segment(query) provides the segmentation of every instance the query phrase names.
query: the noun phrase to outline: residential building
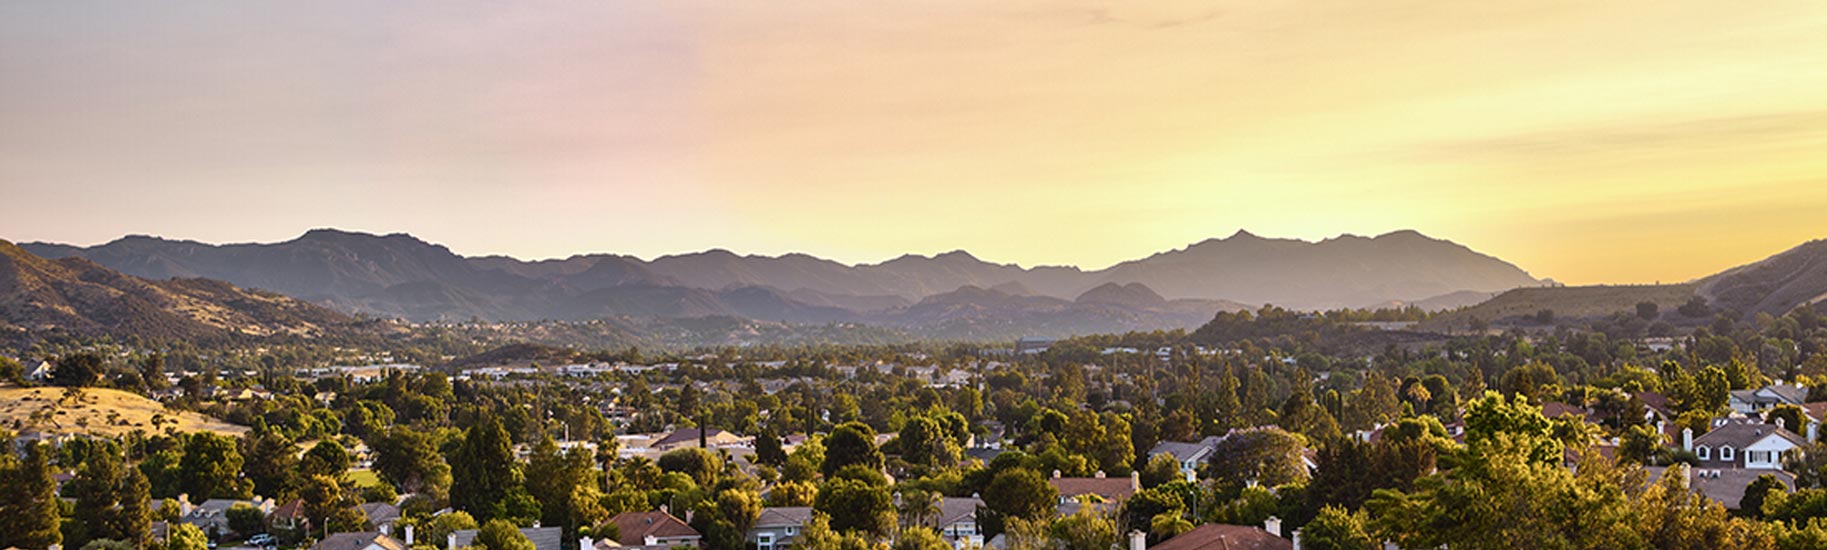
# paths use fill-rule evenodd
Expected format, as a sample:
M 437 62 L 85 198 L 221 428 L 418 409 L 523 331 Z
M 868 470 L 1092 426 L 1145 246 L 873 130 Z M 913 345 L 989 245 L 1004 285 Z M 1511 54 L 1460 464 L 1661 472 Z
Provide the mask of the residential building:
M 1207 461 L 1216 448 L 1226 438 L 1223 436 L 1210 436 L 1196 442 L 1184 442 L 1164 441 L 1156 444 L 1147 454 L 1147 460 L 1161 454 L 1170 454 L 1180 462 L 1180 471 L 1184 474 L 1190 474 L 1197 471 L 1199 466 Z
M 520 533 L 525 536 L 534 546 L 536 550 L 561 550 L 561 546 L 563 537 L 562 528 L 556 527 L 539 527 L 519 528 Z M 447 550 L 455 550 L 472 546 L 479 531 L 472 529 L 455 531 L 447 536 Z
M 621 546 L 682 546 L 699 547 L 702 543 L 702 535 L 684 522 L 663 510 L 643 512 L 625 512 L 612 518 L 611 522 L 617 525 L 620 535 L 617 541 Z
M 746 534 L 746 540 L 756 550 L 775 550 L 790 547 L 812 516 L 812 509 L 808 507 L 771 507 L 764 508 Z
M 1736 468 L 1728 469 L 1690 469 L 1685 483 L 1695 492 L 1720 503 L 1730 510 L 1738 510 L 1748 485 L 1762 475 L 1772 475 L 1782 482 L 1786 490 L 1793 490 L 1795 482 L 1795 475 L 1779 470 L 1772 471 Z M 1653 466 L 1646 468 L 1651 484 L 1656 482 L 1668 471 L 1667 467 Z
M 1765 424 L 1756 422 L 1720 420 L 1715 422 L 1713 429 L 1698 437 L 1692 436 L 1691 429 L 1683 431 L 1683 448 L 1693 452 L 1699 460 L 1701 469 L 1728 469 L 1737 468 L 1767 470 L 1780 470 L 1785 455 L 1808 444 L 1805 439 L 1777 424 Z
M 355 532 L 353 533 L 337 533 L 325 538 L 312 548 L 316 550 L 407 550 L 408 545 L 402 541 L 380 532 Z
M 1266 528 L 1220 524 L 1206 524 L 1162 542 L 1152 547 L 1146 547 L 1145 538 L 1138 532 L 1131 535 L 1129 550 L 1294 550 L 1295 543 Z M 1278 532 L 1280 526 L 1278 520 L 1271 518 L 1267 526 Z
M 1730 392 L 1728 405 L 1738 413 L 1751 414 L 1759 412 L 1780 404 L 1801 405 L 1806 402 L 1808 389 L 1798 384 L 1785 384 L 1779 383 L 1752 390 L 1734 390 Z

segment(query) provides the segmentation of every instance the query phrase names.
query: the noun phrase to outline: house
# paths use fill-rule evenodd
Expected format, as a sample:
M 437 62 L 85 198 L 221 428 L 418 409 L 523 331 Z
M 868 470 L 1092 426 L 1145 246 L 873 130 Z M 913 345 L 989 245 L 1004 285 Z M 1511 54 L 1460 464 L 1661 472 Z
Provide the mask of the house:
M 1197 442 L 1184 442 L 1164 441 L 1156 444 L 1146 455 L 1150 459 L 1161 454 L 1170 454 L 1180 462 L 1180 472 L 1190 474 L 1198 470 L 1199 465 L 1205 462 L 1215 450 L 1218 444 L 1225 440 L 1225 436 L 1209 436 Z
M 745 535 L 749 545 L 756 550 L 773 550 L 789 547 L 812 516 L 812 509 L 808 507 L 771 507 L 763 509 Z
M 1139 532 L 1130 534 L 1130 550 L 1294 550 L 1294 542 L 1283 538 L 1270 530 L 1279 531 L 1280 527 L 1278 520 L 1272 517 L 1264 528 L 1221 524 L 1206 524 L 1157 544 L 1151 548 L 1146 546 L 1146 537 Z
M 625 512 L 610 519 L 618 528 L 620 535 L 617 541 L 621 546 L 682 546 L 699 547 L 702 543 L 702 537 L 700 533 L 662 508 L 662 510 L 645 512 Z
M 370 526 L 384 533 L 390 533 L 392 525 L 401 517 L 400 509 L 393 504 L 381 502 L 365 503 L 358 506 Z
M 1683 449 L 1692 451 L 1699 460 L 1701 469 L 1726 469 L 1737 468 L 1767 470 L 1780 469 L 1785 454 L 1807 445 L 1807 441 L 1800 436 L 1782 427 L 1781 423 L 1772 425 L 1755 422 L 1717 420 L 1713 429 L 1698 437 L 1692 436 L 1691 428 L 1683 431 Z
M 696 428 L 687 428 L 677 430 L 651 443 L 649 447 L 662 451 L 668 451 L 680 448 L 695 447 L 699 446 L 701 429 Z M 717 429 L 711 429 L 703 433 L 705 443 L 710 447 L 718 447 L 740 445 L 748 439 Z
M 49 379 L 54 375 L 55 369 L 55 365 L 48 361 L 41 360 L 38 365 L 27 371 L 26 375 L 29 380 L 37 382 L 41 382 Z
M 522 528 L 518 531 L 534 545 L 535 550 L 560 550 L 563 537 L 562 528 L 558 527 L 536 527 Z M 447 550 L 453 550 L 473 546 L 479 531 L 475 529 L 455 530 L 447 536 Z
M 1130 476 L 1115 478 L 1106 477 L 1100 470 L 1094 477 L 1062 477 L 1056 469 L 1049 481 L 1057 491 L 1060 505 L 1067 505 L 1078 502 L 1087 497 L 1093 503 L 1114 505 L 1125 500 L 1140 490 L 1140 472 L 1132 472 Z
M 304 510 L 302 499 L 295 499 L 274 509 L 268 516 L 269 524 L 276 529 L 295 530 L 308 523 Z
M 1795 483 L 1795 475 L 1779 470 L 1723 469 L 1686 469 L 1688 477 L 1686 482 L 1690 488 L 1701 495 L 1720 503 L 1730 510 L 1738 510 L 1748 485 L 1763 475 L 1773 475 L 1784 484 L 1787 490 L 1793 490 Z M 1669 468 L 1666 467 L 1646 467 L 1650 483 L 1656 483 Z
M 256 508 L 270 517 L 275 510 L 272 501 L 258 498 L 254 500 L 210 499 L 195 505 L 189 504 L 188 495 L 180 495 L 178 500 L 180 509 L 180 522 L 196 526 L 207 534 L 212 533 L 230 533 L 226 514 L 227 510 L 236 505 L 244 505 Z
M 331 535 L 312 547 L 315 550 L 406 550 L 409 546 L 404 542 L 382 533 L 376 532 L 356 532 L 352 533 L 338 533 Z
M 1759 412 L 1780 404 L 1802 405 L 1806 401 L 1808 389 L 1798 384 L 1786 384 L 1778 383 L 1753 390 L 1732 390 L 1729 395 L 1729 406 L 1739 413 L 1748 414 Z
M 948 498 L 941 500 L 939 515 L 934 524 L 941 537 L 952 545 L 955 549 L 964 550 L 984 547 L 984 540 L 976 516 L 977 510 L 983 506 L 983 501 L 977 498 Z

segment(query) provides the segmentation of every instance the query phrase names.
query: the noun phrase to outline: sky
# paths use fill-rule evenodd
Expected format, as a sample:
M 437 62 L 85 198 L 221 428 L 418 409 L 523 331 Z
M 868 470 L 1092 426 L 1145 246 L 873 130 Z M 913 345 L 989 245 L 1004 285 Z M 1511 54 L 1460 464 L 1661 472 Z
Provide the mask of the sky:
M 1732 3 L 1661 0 L 1488 2 L 1223 0 L 1198 2 L 915 1 L 283 2 L 77 2 L 0 2 L 0 239 L 95 244 L 133 233 L 217 242 L 284 241 L 315 227 L 410 233 L 467 255 L 504 254 L 530 259 L 606 251 L 649 257 L 714 248 L 761 254 L 803 252 L 853 263 L 963 249 L 990 261 L 1097 268 L 1237 231 L 1310 240 L 1412 229 L 1509 260 L 1536 275 L 1574 284 L 1670 282 L 1696 278 L 1827 236 L 1827 5 L 1817 0 Z

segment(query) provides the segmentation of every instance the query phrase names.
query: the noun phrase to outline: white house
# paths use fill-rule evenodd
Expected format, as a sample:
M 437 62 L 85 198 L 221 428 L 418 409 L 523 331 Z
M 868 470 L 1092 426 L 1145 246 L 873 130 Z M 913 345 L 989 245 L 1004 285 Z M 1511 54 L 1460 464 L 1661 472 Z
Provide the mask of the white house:
M 1692 436 L 1691 429 L 1683 431 L 1683 448 L 1692 451 L 1700 461 L 1700 468 L 1732 468 L 1780 470 L 1785 454 L 1808 444 L 1804 438 L 1782 427 L 1779 419 L 1779 424 L 1767 424 L 1738 421 L 1718 421 L 1712 430 L 1698 437 Z

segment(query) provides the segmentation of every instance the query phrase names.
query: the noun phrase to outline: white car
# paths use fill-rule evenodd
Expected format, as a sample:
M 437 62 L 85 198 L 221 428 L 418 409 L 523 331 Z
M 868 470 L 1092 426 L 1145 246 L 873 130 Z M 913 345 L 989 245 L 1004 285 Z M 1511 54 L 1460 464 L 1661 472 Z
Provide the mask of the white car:
M 246 542 L 250 545 L 262 547 L 276 546 L 276 541 L 272 535 L 264 533 L 260 533 L 248 538 Z

